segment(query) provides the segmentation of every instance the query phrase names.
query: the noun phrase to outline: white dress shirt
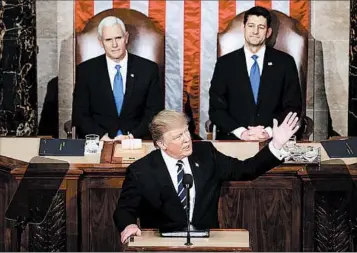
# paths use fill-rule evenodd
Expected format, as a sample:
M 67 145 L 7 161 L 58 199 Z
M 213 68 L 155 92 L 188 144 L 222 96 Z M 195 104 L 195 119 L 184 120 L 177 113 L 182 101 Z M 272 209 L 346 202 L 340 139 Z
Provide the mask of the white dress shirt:
M 264 44 L 259 50 L 258 52 L 254 53 L 253 53 L 245 46 L 244 45 L 244 50 L 246 61 L 247 68 L 248 74 L 250 77 L 250 72 L 253 65 L 255 61 L 254 60 L 252 57 L 253 55 L 257 55 L 258 56 L 257 61 L 259 67 L 260 73 L 260 75 L 262 75 L 264 59 L 266 48 L 266 47 Z M 238 127 L 238 128 L 232 131 L 232 132 L 237 138 L 241 139 L 242 133 L 247 130 L 245 127 Z M 268 134 L 271 139 L 272 136 L 272 128 L 270 127 L 266 127 L 265 130 Z
M 177 164 L 178 160 L 174 158 L 171 157 L 162 150 L 160 150 L 163 158 L 166 165 L 172 181 L 175 189 L 176 189 L 176 193 L 178 191 L 177 170 L 178 168 L 176 164 Z M 196 192 L 195 191 L 195 184 L 193 179 L 193 184 L 191 188 L 190 189 L 190 220 L 192 223 L 193 211 L 194 211 L 195 197 Z M 186 157 L 181 160 L 184 164 L 184 173 L 187 174 L 191 174 L 192 176 L 192 171 L 187 157 Z
M 126 87 L 127 71 L 128 55 L 127 50 L 125 56 L 122 60 L 121 60 L 118 62 L 116 62 L 106 56 L 107 65 L 112 89 L 113 90 L 114 83 L 114 79 L 117 72 L 117 69 L 114 67 L 117 65 L 121 65 L 120 72 L 122 76 L 123 86 L 123 92 L 125 95 Z

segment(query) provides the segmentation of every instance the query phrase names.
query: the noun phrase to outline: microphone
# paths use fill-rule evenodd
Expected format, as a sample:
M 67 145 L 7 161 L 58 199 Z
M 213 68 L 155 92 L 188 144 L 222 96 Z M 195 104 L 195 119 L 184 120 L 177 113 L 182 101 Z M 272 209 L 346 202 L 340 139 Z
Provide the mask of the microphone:
M 193 184 L 193 178 L 191 174 L 184 174 L 183 177 L 183 182 L 182 180 L 184 188 L 191 188 Z
M 184 173 L 182 182 L 184 187 L 186 190 L 186 203 L 187 209 L 186 207 L 187 225 L 187 239 L 185 244 L 186 246 L 190 246 L 192 245 L 191 241 L 190 232 L 190 188 L 192 187 L 193 183 L 193 178 L 191 174 L 185 174 Z

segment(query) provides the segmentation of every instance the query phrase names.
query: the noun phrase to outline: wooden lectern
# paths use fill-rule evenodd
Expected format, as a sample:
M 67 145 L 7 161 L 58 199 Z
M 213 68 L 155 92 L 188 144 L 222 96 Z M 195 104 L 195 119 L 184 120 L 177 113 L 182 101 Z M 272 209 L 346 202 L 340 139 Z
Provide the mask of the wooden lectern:
M 192 251 L 201 252 L 241 252 L 252 251 L 249 244 L 249 231 L 242 229 L 212 229 L 210 232 L 210 237 L 206 238 L 191 238 L 192 246 L 185 246 L 186 238 L 160 237 L 158 230 L 142 230 L 142 235 L 139 237 L 134 237 L 134 240 L 129 242 L 124 251 L 183 251 L 194 252 Z

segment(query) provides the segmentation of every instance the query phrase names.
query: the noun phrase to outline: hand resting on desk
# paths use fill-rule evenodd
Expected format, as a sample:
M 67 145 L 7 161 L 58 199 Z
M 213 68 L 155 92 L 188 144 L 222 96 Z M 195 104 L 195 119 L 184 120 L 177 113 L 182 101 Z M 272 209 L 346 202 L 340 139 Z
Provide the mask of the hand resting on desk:
M 141 236 L 141 230 L 139 228 L 136 224 L 129 224 L 121 233 L 121 242 L 124 244 L 129 237 L 133 235 L 137 236 Z

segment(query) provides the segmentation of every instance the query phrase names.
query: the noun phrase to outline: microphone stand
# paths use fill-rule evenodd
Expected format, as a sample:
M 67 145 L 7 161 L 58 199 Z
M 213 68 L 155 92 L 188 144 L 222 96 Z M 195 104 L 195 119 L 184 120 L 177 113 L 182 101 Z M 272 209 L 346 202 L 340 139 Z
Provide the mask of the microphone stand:
M 186 239 L 187 239 L 185 244 L 186 246 L 190 246 L 194 244 L 191 243 L 190 228 L 190 187 L 189 185 L 185 185 L 186 189 L 186 203 L 187 207 L 186 211 L 187 221 L 187 235 Z

